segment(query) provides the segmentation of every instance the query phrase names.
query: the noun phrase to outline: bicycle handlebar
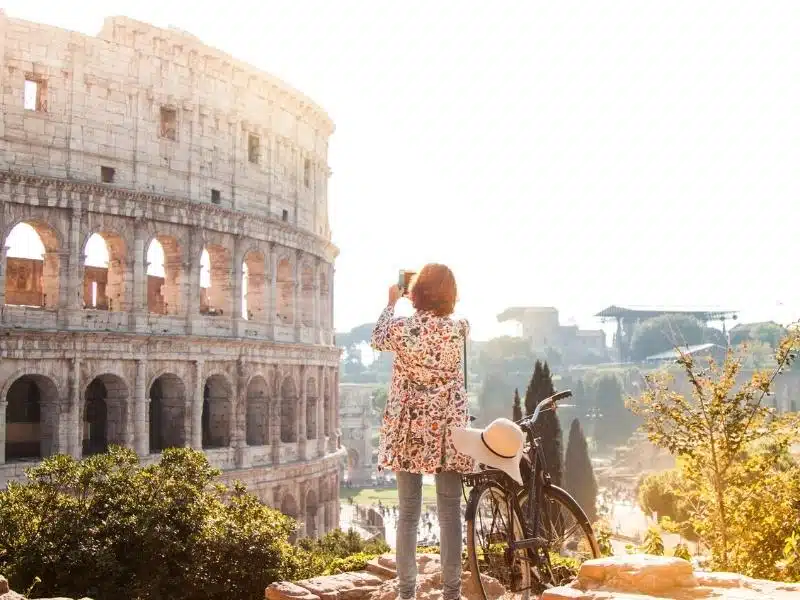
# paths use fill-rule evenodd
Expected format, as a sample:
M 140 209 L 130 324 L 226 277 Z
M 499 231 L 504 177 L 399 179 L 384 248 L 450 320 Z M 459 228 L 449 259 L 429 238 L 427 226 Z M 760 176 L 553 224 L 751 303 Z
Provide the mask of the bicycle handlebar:
M 572 396 L 571 390 L 564 390 L 554 394 L 538 403 L 532 415 L 524 418 L 517 423 L 524 428 L 533 426 L 537 420 L 541 412 L 555 406 L 558 401 L 568 398 Z

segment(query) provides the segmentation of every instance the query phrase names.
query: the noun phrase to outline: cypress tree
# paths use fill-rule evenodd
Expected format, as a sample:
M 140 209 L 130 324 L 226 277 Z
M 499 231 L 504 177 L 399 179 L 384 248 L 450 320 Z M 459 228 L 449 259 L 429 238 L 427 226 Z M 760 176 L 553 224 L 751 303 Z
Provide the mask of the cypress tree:
M 523 415 L 522 414 L 521 400 L 517 388 L 515 388 L 514 394 L 513 405 L 512 420 L 516 422 L 522 419 Z
M 572 421 L 568 439 L 565 462 L 564 487 L 576 500 L 587 514 L 589 520 L 593 522 L 596 518 L 596 505 L 598 488 L 594 472 L 590 460 L 587 443 L 581 426 L 577 418 Z
M 529 416 L 534 412 L 537 402 L 542 398 L 538 391 L 541 387 L 542 383 L 542 364 L 540 360 L 536 360 L 533 373 L 525 394 L 525 414 Z
M 534 429 L 534 435 L 541 438 L 542 445 L 547 469 L 551 476 L 552 484 L 561 485 L 563 470 L 563 439 L 559 420 L 555 410 L 548 410 L 540 414 Z M 536 360 L 533 376 L 526 392 L 526 411 L 530 414 L 534 411 L 537 404 L 541 401 L 555 393 L 548 364 Z

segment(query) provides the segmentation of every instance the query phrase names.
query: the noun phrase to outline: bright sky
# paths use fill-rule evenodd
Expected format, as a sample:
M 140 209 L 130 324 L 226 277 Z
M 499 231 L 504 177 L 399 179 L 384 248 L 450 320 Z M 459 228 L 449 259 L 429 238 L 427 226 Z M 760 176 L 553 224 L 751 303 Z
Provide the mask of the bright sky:
M 237 2 L 89 1 L 5 1 L 7 14 L 95 34 L 107 15 L 122 14 L 161 26 L 174 25 L 287 81 L 322 105 L 337 123 L 329 158 L 334 173 L 329 188 L 333 237 L 342 252 L 336 266 L 336 328 L 343 329 L 377 318 L 397 270 L 435 261 L 451 264 L 460 283 L 460 312 L 470 318 L 478 339 L 501 333 L 494 316 L 508 305 L 553 305 L 560 309 L 562 324 L 573 318 L 582 326 L 595 326 L 590 315 L 610 304 L 701 305 L 740 309 L 742 320 L 770 318 L 787 321 L 800 315 L 800 285 L 796 281 L 800 184 L 800 2 L 711 0 L 577 2 L 408 0 L 389 2 L 338 0 Z

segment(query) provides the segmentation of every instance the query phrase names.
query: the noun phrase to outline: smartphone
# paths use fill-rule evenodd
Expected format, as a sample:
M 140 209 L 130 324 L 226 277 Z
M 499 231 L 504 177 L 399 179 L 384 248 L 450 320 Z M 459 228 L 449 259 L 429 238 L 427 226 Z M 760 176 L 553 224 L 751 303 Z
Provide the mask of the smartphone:
M 404 296 L 408 294 L 410 287 L 412 279 L 417 273 L 413 271 L 400 270 L 398 278 L 398 285 L 401 291 Z

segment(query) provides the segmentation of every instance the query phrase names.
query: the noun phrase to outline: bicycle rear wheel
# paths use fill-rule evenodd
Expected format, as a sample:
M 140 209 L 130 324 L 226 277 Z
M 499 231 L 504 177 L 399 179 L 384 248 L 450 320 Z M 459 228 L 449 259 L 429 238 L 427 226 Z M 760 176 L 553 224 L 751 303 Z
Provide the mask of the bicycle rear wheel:
M 523 539 L 522 517 L 512 496 L 514 492 L 507 490 L 498 483 L 490 480 L 473 487 L 466 508 L 466 534 L 468 558 L 474 586 L 484 600 L 488 600 L 489 596 L 486 584 L 481 578 L 481 574 L 495 578 L 504 586 L 508 594 L 521 600 L 529 600 L 531 584 L 531 565 L 528 551 L 520 550 L 513 552 L 509 549 L 509 541 Z
M 538 525 L 530 530 L 535 531 L 537 536 L 545 539 L 549 542 L 545 553 L 544 548 L 538 552 L 538 559 L 533 562 L 534 577 L 547 586 L 558 586 L 567 584 L 576 577 L 581 564 L 587 560 L 600 557 L 600 550 L 591 525 L 584 511 L 569 493 L 555 485 L 543 488 L 543 505 L 536 509 Z M 519 503 L 523 515 L 528 516 L 527 501 L 527 490 L 519 495 Z

